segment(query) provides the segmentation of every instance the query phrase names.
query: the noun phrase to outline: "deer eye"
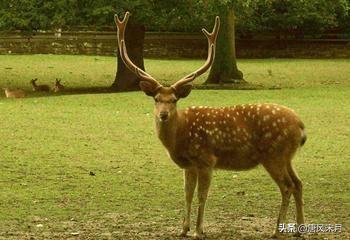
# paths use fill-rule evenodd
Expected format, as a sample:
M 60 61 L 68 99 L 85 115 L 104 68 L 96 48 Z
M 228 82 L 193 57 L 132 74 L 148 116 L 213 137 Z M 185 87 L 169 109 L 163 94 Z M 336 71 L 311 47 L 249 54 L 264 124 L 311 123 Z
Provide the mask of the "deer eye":
M 155 98 L 154 99 L 156 103 L 160 102 L 159 99 Z
M 172 103 L 176 103 L 177 101 L 177 99 L 173 99 L 169 101 Z

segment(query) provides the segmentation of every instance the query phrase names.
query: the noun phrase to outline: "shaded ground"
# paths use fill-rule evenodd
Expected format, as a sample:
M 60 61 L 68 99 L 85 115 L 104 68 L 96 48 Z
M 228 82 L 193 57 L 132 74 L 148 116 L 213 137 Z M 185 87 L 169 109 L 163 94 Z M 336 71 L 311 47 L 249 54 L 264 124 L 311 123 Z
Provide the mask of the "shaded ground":
M 0 239 L 107 239 L 144 239 L 148 240 L 155 239 L 176 239 L 180 240 L 191 239 L 193 231 L 186 237 L 179 237 L 179 233 L 181 229 L 181 223 L 174 224 L 174 219 L 165 219 L 160 217 L 151 221 L 144 222 L 137 218 L 115 213 L 105 214 L 100 221 L 90 221 L 83 223 L 79 223 L 75 218 L 68 221 L 55 223 L 61 225 L 62 231 L 57 232 L 57 226 L 53 226 L 48 219 L 43 219 L 37 218 L 33 220 L 33 225 L 29 227 L 26 233 L 22 232 L 13 232 L 0 236 Z M 238 218 L 229 214 L 221 214 L 214 219 L 208 218 L 206 226 L 206 240 L 213 240 L 219 239 L 224 240 L 228 240 L 257 239 L 255 240 L 271 239 L 274 228 L 272 224 L 275 220 L 271 218 L 245 217 Z M 311 240 L 322 239 L 349 239 L 350 235 L 347 231 L 339 234 L 323 233 L 303 234 L 300 238 L 291 233 L 285 234 L 279 239 L 288 239 L 292 240 L 303 239 Z

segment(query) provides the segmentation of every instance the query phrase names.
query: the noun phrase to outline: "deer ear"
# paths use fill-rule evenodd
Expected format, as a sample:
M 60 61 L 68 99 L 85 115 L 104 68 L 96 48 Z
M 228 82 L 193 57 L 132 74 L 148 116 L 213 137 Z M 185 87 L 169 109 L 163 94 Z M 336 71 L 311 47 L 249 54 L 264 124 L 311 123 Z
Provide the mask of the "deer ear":
M 157 87 L 159 86 L 156 86 L 156 85 L 146 81 L 140 81 L 139 85 L 141 89 L 146 95 L 154 97 L 155 96 L 157 92 Z
M 177 98 L 183 98 L 187 97 L 190 93 L 192 89 L 193 85 L 191 84 L 184 84 L 186 85 L 182 85 L 176 88 L 176 94 Z

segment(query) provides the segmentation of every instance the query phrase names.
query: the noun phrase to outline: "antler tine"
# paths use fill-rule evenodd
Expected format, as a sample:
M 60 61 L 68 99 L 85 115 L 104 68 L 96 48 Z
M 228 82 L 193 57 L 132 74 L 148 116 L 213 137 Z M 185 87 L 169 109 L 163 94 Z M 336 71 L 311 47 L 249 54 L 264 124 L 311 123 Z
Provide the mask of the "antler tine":
M 220 26 L 220 20 L 219 16 L 216 16 L 214 28 L 210 34 L 206 29 L 202 29 L 203 34 L 207 37 L 208 43 L 208 56 L 206 61 L 204 65 L 194 72 L 186 76 L 171 86 L 172 87 L 176 89 L 178 87 L 193 81 L 195 78 L 201 75 L 208 70 L 211 66 L 215 57 L 215 51 L 216 41 Z
M 126 12 L 124 17 L 122 21 L 121 22 L 117 14 L 114 16 L 115 22 L 118 29 L 118 40 L 119 52 L 122 60 L 127 68 L 137 76 L 142 81 L 146 81 L 151 82 L 157 85 L 157 86 L 161 86 L 161 84 L 151 76 L 147 73 L 135 65 L 130 59 L 127 53 L 125 41 L 125 31 L 126 27 L 130 14 L 129 12 Z

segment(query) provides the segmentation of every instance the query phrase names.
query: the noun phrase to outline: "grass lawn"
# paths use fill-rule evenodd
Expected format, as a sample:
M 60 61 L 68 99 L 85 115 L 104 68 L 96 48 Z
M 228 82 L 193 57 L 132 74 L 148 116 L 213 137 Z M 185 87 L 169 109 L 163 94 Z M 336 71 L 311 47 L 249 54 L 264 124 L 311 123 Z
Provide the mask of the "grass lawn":
M 66 95 L 30 93 L 27 99 L 6 99 L 2 93 L 0 99 L 0 170 L 0 239 L 175 239 L 181 229 L 184 199 L 183 194 L 182 171 L 171 162 L 153 131 L 152 100 L 140 92 L 122 93 Z M 305 214 L 307 223 L 324 224 L 342 224 L 342 234 L 316 234 L 306 235 L 306 239 L 350 239 L 350 233 L 350 82 L 350 60 L 310 60 L 268 59 L 264 60 L 243 60 L 238 63 L 249 82 L 266 86 L 280 86 L 281 90 L 236 91 L 224 90 L 194 90 L 190 96 L 179 103 L 179 108 L 194 105 L 218 106 L 257 102 L 272 102 L 289 106 L 297 111 L 306 125 L 308 140 L 294 160 L 295 167 L 304 183 Z M 280 192 L 262 167 L 246 172 L 215 171 L 206 212 L 205 223 L 208 239 L 265 239 L 270 236 L 274 227 L 280 203 Z M 110 57 L 33 55 L 35 56 L 0 56 L 0 86 L 20 87 L 30 91 L 29 80 L 36 77 L 43 83 L 53 83 L 58 76 L 67 87 L 103 87 L 112 84 L 115 70 L 115 59 Z M 166 82 L 178 79 L 201 65 L 203 60 L 146 60 L 147 69 L 153 76 Z M 289 222 L 294 222 L 294 200 L 289 207 Z M 198 82 L 204 81 L 204 76 Z

